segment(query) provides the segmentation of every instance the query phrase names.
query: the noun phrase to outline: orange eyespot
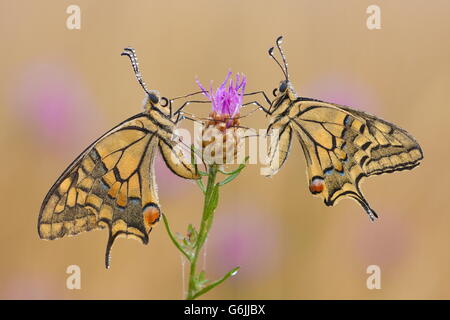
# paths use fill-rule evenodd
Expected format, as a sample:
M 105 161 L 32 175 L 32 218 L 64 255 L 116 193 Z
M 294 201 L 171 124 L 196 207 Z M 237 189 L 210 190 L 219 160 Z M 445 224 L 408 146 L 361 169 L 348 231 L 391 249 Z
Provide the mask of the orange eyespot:
M 145 224 L 147 228 L 151 228 L 155 223 L 159 221 L 160 216 L 160 212 L 159 208 L 155 205 L 151 204 L 146 206 L 143 210 L 143 216 Z
M 318 177 L 314 177 L 316 178 L 313 178 L 309 186 L 309 189 L 312 194 L 316 194 L 321 193 L 324 189 L 324 182 L 323 178 Z

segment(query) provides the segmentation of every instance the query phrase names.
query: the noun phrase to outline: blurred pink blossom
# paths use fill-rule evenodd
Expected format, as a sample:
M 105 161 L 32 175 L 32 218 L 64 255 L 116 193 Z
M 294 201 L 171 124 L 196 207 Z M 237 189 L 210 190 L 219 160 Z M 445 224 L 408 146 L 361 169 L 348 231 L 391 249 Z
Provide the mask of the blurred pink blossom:
M 319 78 L 315 81 L 311 81 L 303 86 L 299 91 L 301 96 L 318 99 L 324 101 L 348 106 L 358 110 L 365 111 L 372 114 L 379 112 L 380 104 L 377 97 L 369 85 L 364 83 L 344 74 L 329 74 L 329 75 Z
M 54 152 L 60 152 L 66 150 L 72 151 L 78 147 L 82 148 L 81 143 L 90 139 L 97 133 L 94 129 L 99 126 L 100 117 L 96 112 L 93 100 L 89 93 L 89 89 L 84 85 L 81 76 L 69 66 L 60 62 L 48 62 L 44 61 L 27 66 L 19 72 L 18 78 L 10 92 L 9 106 L 11 111 L 25 131 L 29 134 L 33 142 Z
M 219 209 L 215 216 L 214 229 L 211 234 L 207 244 L 207 255 L 206 264 L 212 264 L 218 275 L 229 271 L 236 266 L 240 266 L 239 275 L 236 279 L 242 280 L 256 278 L 266 275 L 272 272 L 276 272 L 280 266 L 280 253 L 282 249 L 280 246 L 279 220 L 274 218 L 269 213 L 264 213 L 264 209 L 258 208 L 253 205 L 246 206 L 239 203 L 234 203 L 232 207 L 230 206 Z

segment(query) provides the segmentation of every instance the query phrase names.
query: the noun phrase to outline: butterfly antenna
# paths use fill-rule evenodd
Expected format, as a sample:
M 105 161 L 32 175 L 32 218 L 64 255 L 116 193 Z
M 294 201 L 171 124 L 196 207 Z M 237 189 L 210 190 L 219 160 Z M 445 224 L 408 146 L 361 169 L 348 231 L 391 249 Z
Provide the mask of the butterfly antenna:
M 285 73 L 287 81 L 289 77 L 288 70 L 288 66 L 285 55 L 281 47 L 282 41 L 283 41 L 283 37 L 281 36 L 279 36 L 276 41 L 276 44 L 278 49 L 280 53 L 285 67 Z
M 146 93 L 149 94 L 149 91 L 142 77 L 142 75 L 139 69 L 139 65 L 137 57 L 134 49 L 130 47 L 126 47 L 128 48 L 124 48 L 124 50 L 121 54 L 121 56 L 128 56 L 131 62 L 136 78 Z
M 278 60 L 277 60 L 273 54 L 274 47 L 271 47 L 268 51 L 269 54 L 279 66 L 281 69 L 286 79 L 287 81 L 288 79 L 288 78 L 287 74 L 285 70 Z

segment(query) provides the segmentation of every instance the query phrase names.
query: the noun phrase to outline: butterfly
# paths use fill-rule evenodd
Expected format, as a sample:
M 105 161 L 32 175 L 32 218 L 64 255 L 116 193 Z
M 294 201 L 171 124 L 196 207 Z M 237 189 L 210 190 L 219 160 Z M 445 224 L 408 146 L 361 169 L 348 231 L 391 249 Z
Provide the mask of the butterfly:
M 406 131 L 393 124 L 372 115 L 345 106 L 309 98 L 301 97 L 297 95 L 289 79 L 286 59 L 281 47 L 282 37 L 276 39 L 276 46 L 282 58 L 283 65 L 276 59 L 273 53 L 274 47 L 269 49 L 269 54 L 275 61 L 281 69 L 285 78 L 273 92 L 275 97 L 272 102 L 263 91 L 262 93 L 270 106 L 268 109 L 255 102 L 269 116 L 270 122 L 267 130 L 268 134 L 275 134 L 275 139 L 271 139 L 269 146 L 268 158 L 269 176 L 274 175 L 284 165 L 290 151 L 293 136 L 297 137 L 303 150 L 306 160 L 309 189 L 312 194 L 321 197 L 327 206 L 333 206 L 338 200 L 347 197 L 355 200 L 364 208 L 372 222 L 378 217 L 362 194 L 359 186 L 361 179 L 371 176 L 414 168 L 419 165 L 423 157 L 422 149 L 415 139 Z
M 200 179 L 195 167 L 183 157 L 182 150 L 175 148 L 176 142 L 172 139 L 175 127 L 180 118 L 173 119 L 171 102 L 154 90 L 148 90 L 139 70 L 135 49 L 125 48 L 122 54 L 130 59 L 136 77 L 146 94 L 144 111 L 122 122 L 103 135 L 84 150 L 61 175 L 53 185 L 43 201 L 38 218 L 38 232 L 41 239 L 51 240 L 76 235 L 84 231 L 107 228 L 109 232 L 105 257 L 105 267 L 110 267 L 110 252 L 115 239 L 120 235 L 141 240 L 144 245 L 148 243 L 148 236 L 154 225 L 159 221 L 161 214 L 155 178 L 154 162 L 158 149 L 166 164 L 176 175 L 188 179 Z

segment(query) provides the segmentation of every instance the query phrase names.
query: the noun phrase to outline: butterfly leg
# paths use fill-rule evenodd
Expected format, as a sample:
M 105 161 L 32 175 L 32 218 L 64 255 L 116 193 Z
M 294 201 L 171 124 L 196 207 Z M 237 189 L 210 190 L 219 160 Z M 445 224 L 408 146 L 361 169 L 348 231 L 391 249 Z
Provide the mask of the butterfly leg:
M 172 113 L 172 103 L 176 100 L 187 98 L 195 95 L 202 94 L 203 94 L 203 91 L 199 91 L 191 93 L 181 96 L 179 96 L 174 98 L 168 99 L 170 110 L 170 112 L 171 116 L 175 114 Z
M 187 106 L 192 103 L 209 103 L 212 101 L 192 100 L 191 101 L 187 101 L 180 106 L 180 107 L 172 114 L 177 116 L 176 123 L 181 120 L 180 119 L 180 112 Z M 256 101 L 251 102 L 243 104 L 242 107 L 253 104 L 258 106 L 258 109 L 262 109 L 265 113 L 270 114 L 269 110 Z M 244 96 L 256 95 L 257 94 L 262 94 L 269 105 L 271 105 L 271 103 L 266 94 L 262 91 L 259 91 L 255 92 L 244 94 Z M 197 94 L 202 93 L 202 91 L 200 91 L 185 96 L 177 97 L 176 99 L 196 95 Z M 170 100 L 169 99 L 171 108 L 172 108 L 171 102 L 176 98 Z M 250 114 L 253 113 L 252 111 Z
M 212 120 L 209 118 L 199 117 L 194 114 L 188 112 L 182 111 L 179 113 L 180 117 L 179 121 L 183 120 L 184 119 L 190 120 L 195 122 L 199 122 L 201 121 L 206 122 Z M 240 116 L 241 115 L 233 117 L 233 119 L 240 119 L 245 118 L 249 116 L 255 112 L 260 109 L 259 107 L 255 109 L 244 115 Z M 225 123 L 228 120 L 224 120 Z M 235 127 L 237 126 L 232 126 Z
M 250 96 L 258 94 L 262 94 L 266 102 L 267 102 L 270 106 L 272 102 L 270 100 L 267 96 L 265 92 L 263 91 L 255 91 L 257 92 L 253 92 L 244 94 L 244 96 Z
M 180 96 L 170 99 L 171 102 L 172 100 L 172 102 L 176 100 L 185 98 L 199 94 L 203 94 L 203 91 L 196 91 L 198 92 L 191 93 L 181 96 Z
M 268 103 L 269 107 L 268 110 L 266 107 L 262 106 L 262 104 L 256 101 L 253 101 L 249 103 L 244 104 L 243 106 L 254 104 L 258 106 L 259 108 L 260 109 L 266 113 L 266 114 L 271 115 L 270 108 L 270 107 L 272 104 L 272 103 L 265 93 L 264 91 L 255 91 L 257 92 L 253 92 L 249 93 L 243 95 L 246 96 L 250 96 L 259 94 L 263 95 L 265 101 Z
M 267 114 L 269 115 L 272 113 L 269 110 L 264 107 L 257 101 L 251 101 L 253 102 L 249 102 L 242 105 L 242 107 L 249 105 L 253 105 L 251 104 L 258 106 L 258 108 L 256 110 L 260 109 Z M 250 114 L 253 113 L 252 111 Z
M 178 117 L 176 118 L 175 123 L 178 123 L 180 120 L 180 114 L 183 109 L 187 106 L 192 103 L 211 103 L 211 101 L 199 100 L 190 100 L 192 101 L 187 101 L 180 107 L 177 110 L 174 114 L 174 115 Z
M 178 115 L 177 122 L 181 121 L 185 119 L 188 120 L 195 122 L 200 122 L 205 119 L 196 117 L 194 114 L 192 114 L 184 112 L 180 112 Z

